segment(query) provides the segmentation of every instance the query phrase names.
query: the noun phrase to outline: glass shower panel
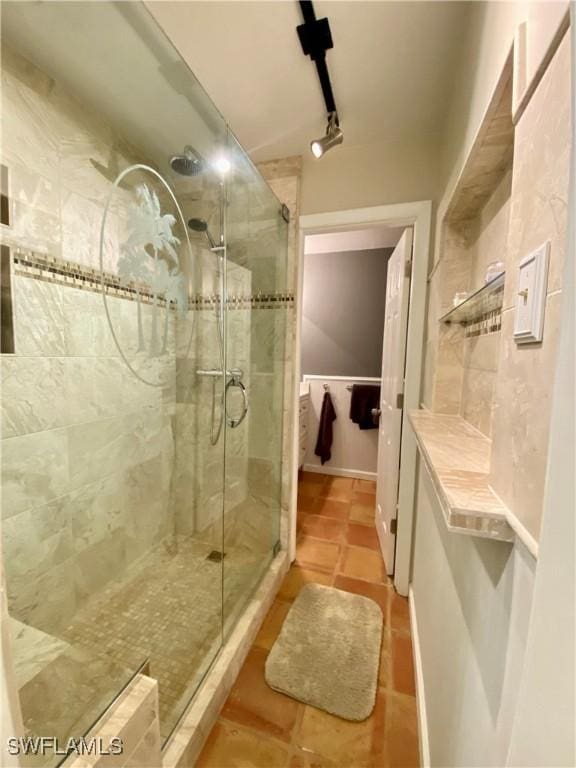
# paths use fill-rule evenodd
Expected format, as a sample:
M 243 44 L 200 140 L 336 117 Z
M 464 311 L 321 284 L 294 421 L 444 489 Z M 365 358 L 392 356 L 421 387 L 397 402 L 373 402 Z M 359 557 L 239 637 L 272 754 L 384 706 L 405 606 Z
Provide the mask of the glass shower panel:
M 2 548 L 10 617 L 11 649 L 26 733 L 67 739 L 81 737 L 140 668 L 159 680 L 161 731 L 167 738 L 218 651 L 222 640 L 222 538 L 225 428 L 219 428 L 224 387 L 223 258 L 216 248 L 224 231 L 224 186 L 212 163 L 226 148 L 227 126 L 194 77 L 142 5 L 136 3 L 78 2 L 22 3 L 2 2 L 2 350 Z
M 227 201 L 226 324 L 227 328 L 226 455 L 224 522 L 224 628 L 230 627 L 264 574 L 280 544 L 282 438 L 285 336 L 287 307 L 286 270 L 288 228 L 282 206 L 231 134 L 228 149 L 229 172 L 226 179 Z

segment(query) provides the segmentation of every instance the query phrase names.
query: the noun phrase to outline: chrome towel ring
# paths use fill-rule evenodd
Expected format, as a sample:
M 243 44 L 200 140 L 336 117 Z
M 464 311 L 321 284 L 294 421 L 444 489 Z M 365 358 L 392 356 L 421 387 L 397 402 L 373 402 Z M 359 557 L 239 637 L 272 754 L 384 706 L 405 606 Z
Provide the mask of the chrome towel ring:
M 225 393 L 225 398 L 226 420 L 228 425 L 232 428 L 238 427 L 246 417 L 248 409 L 248 398 L 246 389 L 239 376 L 232 375 L 226 385 Z M 230 387 L 234 387 L 239 388 L 242 395 L 242 410 L 240 416 L 237 418 L 233 418 L 228 415 L 227 397 Z

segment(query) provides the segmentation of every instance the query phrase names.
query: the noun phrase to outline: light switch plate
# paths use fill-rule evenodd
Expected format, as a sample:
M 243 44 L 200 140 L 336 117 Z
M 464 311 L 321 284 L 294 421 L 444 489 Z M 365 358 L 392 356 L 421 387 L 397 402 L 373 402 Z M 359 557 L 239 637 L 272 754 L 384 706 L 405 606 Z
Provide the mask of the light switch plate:
M 550 242 L 546 241 L 545 243 L 525 257 L 521 262 L 519 266 L 514 332 L 514 338 L 517 344 L 533 343 L 542 342 L 545 309 Z

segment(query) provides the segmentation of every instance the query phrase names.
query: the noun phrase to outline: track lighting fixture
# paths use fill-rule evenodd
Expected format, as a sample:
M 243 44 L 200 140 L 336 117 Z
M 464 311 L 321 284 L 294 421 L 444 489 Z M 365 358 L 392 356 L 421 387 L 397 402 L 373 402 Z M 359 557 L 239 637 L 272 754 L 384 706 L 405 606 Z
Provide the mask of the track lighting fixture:
M 310 145 L 312 153 L 317 159 L 321 158 L 329 149 L 342 143 L 343 141 L 343 133 L 338 124 L 337 112 L 331 112 L 328 117 L 328 122 L 325 136 L 321 138 L 313 140 Z
M 304 54 L 310 57 L 315 63 L 323 95 L 328 116 L 328 122 L 325 136 L 311 142 L 311 150 L 314 156 L 319 159 L 331 148 L 343 142 L 343 133 L 339 125 L 339 121 L 326 60 L 326 51 L 333 48 L 333 44 L 328 18 L 316 19 L 314 8 L 311 0 L 300 0 L 300 6 L 304 22 L 296 28 Z

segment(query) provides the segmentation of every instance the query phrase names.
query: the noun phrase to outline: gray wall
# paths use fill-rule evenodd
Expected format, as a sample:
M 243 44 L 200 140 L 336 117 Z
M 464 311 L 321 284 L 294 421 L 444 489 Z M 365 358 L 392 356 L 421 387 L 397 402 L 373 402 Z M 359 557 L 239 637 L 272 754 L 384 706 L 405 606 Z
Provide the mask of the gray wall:
M 335 253 L 306 254 L 304 264 L 304 279 L 302 333 L 302 375 L 318 375 L 380 377 L 385 303 L 387 261 L 393 248 Z

